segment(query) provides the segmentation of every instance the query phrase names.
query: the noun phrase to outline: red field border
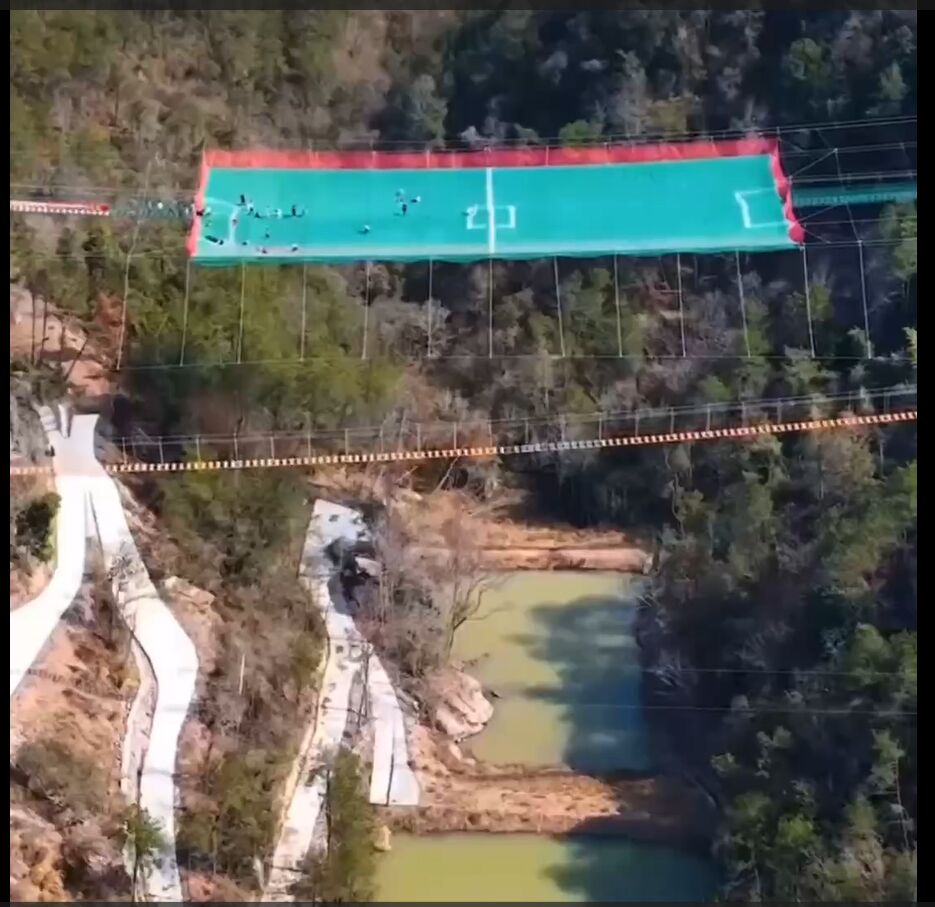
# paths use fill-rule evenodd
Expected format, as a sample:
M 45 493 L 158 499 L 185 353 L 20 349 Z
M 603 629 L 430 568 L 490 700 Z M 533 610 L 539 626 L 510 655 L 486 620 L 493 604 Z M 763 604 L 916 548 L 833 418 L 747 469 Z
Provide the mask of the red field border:
M 202 219 L 197 212 L 204 211 L 207 187 L 210 171 L 209 156 L 212 152 L 205 152 L 202 156 L 199 178 L 199 183 L 195 198 L 195 214 L 186 244 L 189 257 L 195 257 L 201 232 L 201 223 Z
M 889 413 L 844 416 L 835 418 L 776 423 L 768 422 L 752 425 L 583 440 L 537 442 L 522 444 L 392 451 L 333 454 L 325 453 L 311 456 L 185 461 L 158 463 L 133 462 L 104 465 L 108 474 L 160 472 L 178 472 L 268 468 L 293 468 L 328 465 L 361 465 L 373 463 L 520 455 L 547 452 L 560 452 L 721 440 L 742 440 L 767 435 L 854 428 L 917 421 L 917 409 Z M 51 466 L 30 465 L 10 466 L 11 477 L 52 473 Z
M 489 148 L 460 152 L 440 151 L 408 152 L 248 149 L 230 151 L 211 149 L 203 154 L 208 167 L 279 169 L 456 169 L 475 168 L 589 165 L 613 163 L 641 163 L 718 158 L 778 153 L 778 140 L 774 138 L 754 137 L 746 139 L 641 145 L 607 143 L 602 145 L 582 147 L 539 147 L 500 149 Z
M 251 149 L 233 150 L 208 149 L 203 154 L 196 208 L 203 208 L 208 177 L 212 168 L 235 169 L 341 170 L 366 169 L 433 169 L 506 168 L 641 163 L 699 160 L 768 154 L 777 192 L 782 201 L 791 239 L 798 244 L 804 243 L 805 233 L 793 210 L 789 179 L 784 174 L 780 158 L 778 139 L 769 137 L 750 137 L 736 140 L 706 140 L 690 142 L 640 145 L 608 143 L 584 147 L 540 147 L 499 149 L 489 148 L 460 152 L 441 151 L 407 152 Z M 196 255 L 200 229 L 200 218 L 196 217 L 188 241 L 189 255 Z

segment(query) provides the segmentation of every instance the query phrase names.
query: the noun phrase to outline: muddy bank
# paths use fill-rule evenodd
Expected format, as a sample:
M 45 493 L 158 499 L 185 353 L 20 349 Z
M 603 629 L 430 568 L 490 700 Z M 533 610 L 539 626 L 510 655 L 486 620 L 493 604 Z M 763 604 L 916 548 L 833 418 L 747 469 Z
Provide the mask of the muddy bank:
M 589 570 L 645 573 L 651 565 L 652 541 L 633 533 L 607 528 L 579 529 L 567 524 L 539 521 L 530 515 L 532 507 L 522 492 L 500 492 L 485 502 L 461 491 L 437 490 L 426 495 L 389 483 L 387 470 L 333 470 L 316 473 L 315 484 L 338 500 L 351 501 L 369 511 L 385 508 L 398 512 L 414 541 L 411 548 L 423 556 L 444 558 L 447 552 L 446 531 L 456 521 L 459 533 L 480 556 L 481 566 L 492 571 L 517 570 Z
M 411 753 L 423 796 L 417 809 L 383 809 L 383 821 L 394 830 L 421 834 L 468 831 L 504 833 L 585 834 L 623 836 L 642 841 L 668 844 L 704 852 L 709 848 L 712 813 L 706 800 L 697 790 L 671 777 L 625 775 L 595 777 L 560 768 L 537 770 L 518 765 L 490 765 L 467 757 L 443 734 L 417 724 L 410 732 Z
M 585 570 L 642 573 L 647 570 L 651 556 L 641 548 L 591 545 L 583 547 L 555 540 L 537 545 L 512 545 L 500 548 L 485 544 L 480 547 L 481 565 L 492 571 L 519 570 Z M 444 557 L 444 549 L 417 545 L 417 550 L 429 557 L 434 553 Z
M 641 573 L 648 569 L 651 561 L 650 547 L 647 541 L 628 533 L 612 529 L 583 530 L 564 524 L 528 523 L 527 518 L 514 516 L 523 513 L 523 498 L 505 495 L 495 501 L 481 504 L 461 492 L 438 492 L 425 498 L 414 494 L 393 502 L 393 506 L 400 509 L 418 542 L 415 547 L 428 556 L 445 551 L 444 529 L 456 518 L 461 533 L 475 545 L 485 567 L 492 570 L 541 569 L 610 570 Z
M 501 815 L 478 811 L 467 812 L 441 807 L 422 806 L 409 810 L 385 810 L 384 822 L 395 832 L 423 835 L 468 832 L 498 834 L 537 834 L 619 838 L 637 842 L 661 845 L 704 856 L 710 853 L 711 836 L 708 830 L 700 827 L 693 829 L 686 828 L 680 819 L 623 813 L 588 817 L 580 819 L 572 815 L 539 815 L 527 810 L 525 814 Z

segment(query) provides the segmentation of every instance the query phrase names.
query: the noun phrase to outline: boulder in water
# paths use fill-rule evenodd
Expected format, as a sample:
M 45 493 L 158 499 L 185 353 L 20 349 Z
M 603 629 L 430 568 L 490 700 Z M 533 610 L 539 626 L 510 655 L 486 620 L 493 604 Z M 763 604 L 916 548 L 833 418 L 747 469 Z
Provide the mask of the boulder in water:
M 434 674 L 430 680 L 433 697 L 436 703 L 433 716 L 436 723 L 447 735 L 457 742 L 481 732 L 493 715 L 494 707 L 485 696 L 481 685 L 476 679 L 465 673 L 449 667 L 440 670 Z
M 379 852 L 387 852 L 391 851 L 392 847 L 391 839 L 392 837 L 390 829 L 385 825 L 380 825 L 377 829 L 373 845 L 375 850 Z

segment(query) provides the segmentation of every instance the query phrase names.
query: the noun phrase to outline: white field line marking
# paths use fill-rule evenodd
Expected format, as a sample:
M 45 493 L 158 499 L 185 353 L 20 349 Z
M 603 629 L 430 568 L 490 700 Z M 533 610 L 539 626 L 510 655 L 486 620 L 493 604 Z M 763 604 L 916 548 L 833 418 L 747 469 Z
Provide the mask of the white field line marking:
M 755 222 L 752 220 L 749 203 L 747 197 L 752 195 L 773 194 L 773 190 L 759 189 L 752 190 L 739 190 L 734 192 L 734 197 L 740 208 L 745 229 L 751 229 L 783 226 L 786 224 L 786 220 L 773 221 Z
M 495 254 L 496 238 L 496 229 L 494 199 L 493 176 L 493 168 L 488 167 L 486 170 L 486 204 L 488 212 L 488 253 L 491 257 Z
M 745 229 L 752 229 L 752 223 L 749 206 L 744 193 L 740 191 L 736 191 L 734 194 L 736 200 L 741 210 L 741 212 Z
M 203 208 L 205 212 L 211 211 L 211 218 L 206 212 L 202 217 L 201 232 L 199 236 L 199 246 L 204 239 L 206 233 L 214 222 L 214 218 L 223 219 L 223 211 L 228 208 L 230 212 L 226 219 L 227 234 L 223 238 L 226 244 L 236 246 L 236 227 L 234 220 L 239 221 L 239 216 L 241 212 L 239 205 L 233 204 L 225 199 L 219 199 L 205 197 Z M 193 215 L 197 218 L 197 214 Z

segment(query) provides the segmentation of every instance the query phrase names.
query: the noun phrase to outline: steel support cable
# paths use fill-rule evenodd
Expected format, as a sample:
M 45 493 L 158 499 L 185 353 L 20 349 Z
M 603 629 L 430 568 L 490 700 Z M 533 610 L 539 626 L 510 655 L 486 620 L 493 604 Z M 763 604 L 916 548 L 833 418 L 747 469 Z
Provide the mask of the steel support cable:
M 126 366 L 121 370 L 127 372 L 173 370 L 181 368 L 200 369 L 243 367 L 289 367 L 305 362 L 347 362 L 347 355 L 326 356 L 307 356 L 304 360 L 297 358 L 248 359 L 241 362 L 186 362 L 182 367 L 175 363 L 155 363 Z M 580 361 L 636 360 L 650 362 L 662 362 L 676 359 L 680 360 L 704 362 L 734 362 L 746 359 L 745 354 L 693 354 L 686 356 L 679 354 L 629 354 L 605 353 L 591 354 L 573 353 L 564 358 Z M 557 361 L 563 358 L 558 354 L 496 354 L 492 357 L 466 353 L 433 355 L 432 361 L 465 362 L 491 358 L 502 362 Z M 857 362 L 866 360 L 866 355 L 816 355 L 814 360 L 822 362 Z M 412 357 L 386 357 L 389 363 L 416 363 L 428 360 L 426 356 Z M 788 361 L 789 357 L 784 354 L 763 354 L 755 357 L 765 361 L 780 362 Z M 878 361 L 899 362 L 909 362 L 906 356 L 877 357 Z
M 865 336 L 865 349 L 867 358 L 872 359 L 872 343 L 870 332 L 865 273 L 865 267 L 862 243 L 862 238 L 858 232 L 851 205 L 845 198 L 845 205 L 854 239 L 857 245 L 858 250 L 861 287 L 861 296 Z M 840 158 L 836 151 L 835 160 L 839 176 L 843 180 Z
M 128 301 L 131 261 L 138 241 L 140 228 L 142 222 L 141 218 L 137 218 L 135 224 L 130 246 L 126 258 L 124 278 L 124 289 L 120 328 L 116 360 L 116 367 L 119 371 L 122 364 L 123 351 L 126 333 L 126 325 L 128 310 Z M 145 172 L 143 193 L 144 198 L 148 192 L 152 161 L 150 158 Z
M 751 349 L 748 330 L 748 325 L 745 296 L 739 250 L 735 254 L 736 273 L 744 337 L 746 355 L 747 359 L 751 357 Z
M 917 386 L 897 384 L 835 393 L 758 398 L 715 403 L 671 405 L 621 410 L 598 410 L 587 412 L 560 412 L 541 416 L 529 415 L 511 418 L 475 420 L 442 420 L 418 423 L 423 430 L 450 436 L 455 425 L 470 426 L 482 422 L 501 431 L 519 431 L 520 427 L 544 427 L 554 425 L 560 418 L 568 424 L 633 420 L 635 424 L 662 417 L 725 416 L 731 413 L 755 413 L 761 410 L 787 411 L 796 405 L 837 404 L 854 404 L 859 402 L 884 401 L 884 410 L 888 410 L 889 401 L 900 399 L 911 401 L 902 408 L 909 408 L 913 398 L 917 396 Z M 320 441 L 331 439 L 336 434 L 348 433 L 376 435 L 383 425 L 347 426 L 313 432 L 308 424 L 303 431 L 279 431 L 238 437 L 242 443 L 265 443 L 272 437 L 281 442 L 314 438 Z M 189 445 L 197 440 L 206 445 L 231 443 L 234 436 L 229 434 L 159 435 L 158 440 L 167 445 Z M 114 443 L 135 443 L 131 437 L 116 437 Z M 158 439 L 146 436 L 146 440 L 138 443 L 152 446 Z
M 132 257 L 137 258 L 177 255 L 186 251 L 185 243 L 170 246 L 163 246 L 135 251 Z M 88 256 L 82 253 L 63 253 L 36 251 L 32 257 L 43 259 L 58 259 L 82 262 L 87 258 L 97 259 L 105 257 L 98 255 Z M 882 238 L 862 240 L 862 246 L 895 246 L 908 239 L 915 239 L 917 236 L 909 236 L 894 240 Z M 804 224 L 815 217 L 842 206 L 834 205 L 798 218 L 799 222 Z M 830 248 L 849 248 L 858 245 L 852 240 L 837 240 L 823 243 Z M 818 225 L 822 227 L 848 225 L 850 220 L 824 221 Z M 880 224 L 881 218 L 863 218 L 853 222 L 861 224 Z M 745 254 L 772 255 L 795 250 L 787 249 L 768 252 L 750 252 Z M 702 253 L 714 256 L 720 254 L 729 254 L 729 252 L 718 252 Z M 633 288 L 628 285 L 620 289 Z M 677 291 L 670 291 L 674 295 Z
M 850 120 L 830 120 L 761 126 L 757 130 L 761 135 L 772 135 L 809 131 L 819 132 L 866 127 L 891 127 L 916 123 L 918 119 L 916 113 L 878 117 L 867 117 Z M 649 133 L 636 137 L 622 133 L 606 134 L 595 138 L 592 143 L 598 145 L 616 141 L 625 141 L 631 144 L 644 144 L 660 141 L 675 141 L 681 139 L 709 139 L 729 137 L 744 138 L 749 135 L 749 129 L 726 129 L 712 131 L 696 130 Z M 360 149 L 369 151 L 378 150 L 377 146 L 398 148 L 402 147 L 425 151 L 426 143 L 384 139 L 377 142 L 369 136 L 358 139 L 348 139 L 339 144 L 316 143 L 315 150 L 323 151 Z M 500 140 L 488 140 L 492 147 L 527 147 L 528 141 L 521 139 L 504 139 Z M 111 127 L 106 130 L 111 135 L 135 134 L 131 127 Z M 13 157 L 34 156 L 34 151 L 25 149 L 19 150 L 11 149 Z M 562 141 L 560 136 L 540 137 L 541 142 L 557 144 Z M 87 150 L 87 156 L 100 157 L 92 150 Z
M 229 470 L 264 468 L 297 468 L 332 465 L 364 465 L 374 463 L 426 461 L 433 459 L 480 458 L 562 452 L 720 440 L 736 440 L 779 434 L 850 428 L 917 421 L 917 410 L 890 413 L 777 423 L 764 423 L 717 429 L 637 435 L 582 441 L 565 441 L 385 452 L 375 453 L 328 454 L 299 457 L 274 457 L 175 462 L 107 464 L 103 468 L 111 474 Z M 52 473 L 52 466 L 11 466 L 10 477 Z
M 804 244 L 801 250 L 803 267 L 804 287 L 804 291 L 809 343 L 811 358 L 814 359 L 816 355 L 816 351 L 811 304 L 811 296 L 808 269 L 807 254 L 806 247 Z

